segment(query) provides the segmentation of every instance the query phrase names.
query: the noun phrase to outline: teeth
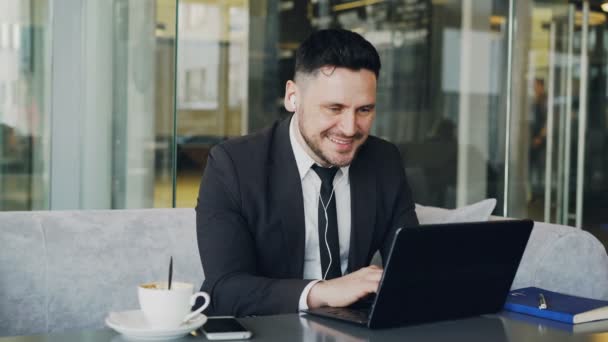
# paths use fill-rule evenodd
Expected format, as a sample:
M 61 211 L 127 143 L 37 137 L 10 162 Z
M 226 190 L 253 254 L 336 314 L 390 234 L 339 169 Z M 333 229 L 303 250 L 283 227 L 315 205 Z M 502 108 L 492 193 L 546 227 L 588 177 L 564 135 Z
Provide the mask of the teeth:
M 341 140 L 333 138 L 329 138 L 332 142 L 340 144 L 348 144 L 351 142 L 349 141 Z

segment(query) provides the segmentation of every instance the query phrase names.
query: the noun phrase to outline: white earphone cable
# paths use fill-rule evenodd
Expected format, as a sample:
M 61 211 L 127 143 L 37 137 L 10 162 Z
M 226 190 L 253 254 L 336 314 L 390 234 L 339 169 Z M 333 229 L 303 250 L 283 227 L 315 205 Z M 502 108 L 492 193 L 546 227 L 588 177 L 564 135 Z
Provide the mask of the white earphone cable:
M 325 222 L 325 226 L 324 237 L 326 246 L 329 256 L 329 261 L 328 266 L 323 275 L 322 279 L 325 280 L 330 269 L 332 264 L 333 260 L 327 237 L 328 231 L 328 218 L 327 209 L 333 197 L 335 190 L 345 177 L 345 174 L 342 174 L 340 178 L 332 188 L 332 191 L 326 205 L 321 197 L 321 193 L 319 189 L 319 199 L 321 202 L 324 212 Z

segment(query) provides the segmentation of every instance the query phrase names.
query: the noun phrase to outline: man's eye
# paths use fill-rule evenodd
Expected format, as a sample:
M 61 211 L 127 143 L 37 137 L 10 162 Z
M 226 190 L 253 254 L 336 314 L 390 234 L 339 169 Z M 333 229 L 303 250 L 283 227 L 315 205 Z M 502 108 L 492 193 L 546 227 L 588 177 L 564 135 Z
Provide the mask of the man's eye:
M 330 110 L 334 112 L 339 112 L 341 111 L 341 107 L 337 107 L 333 106 L 335 107 L 329 107 Z

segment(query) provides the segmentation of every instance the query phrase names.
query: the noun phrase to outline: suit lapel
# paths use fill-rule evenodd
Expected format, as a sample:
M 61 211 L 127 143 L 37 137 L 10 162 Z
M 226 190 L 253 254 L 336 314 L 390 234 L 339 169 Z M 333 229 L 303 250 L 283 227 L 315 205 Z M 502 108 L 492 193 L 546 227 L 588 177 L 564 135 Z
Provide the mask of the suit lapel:
M 374 231 L 374 226 L 376 211 L 376 184 L 373 169 L 373 165 L 368 165 L 364 159 L 364 151 L 365 146 L 362 147 L 349 170 L 351 197 L 351 232 L 348 271 L 351 272 L 365 265 L 367 256 L 370 250 Z
M 305 245 L 305 233 L 304 210 L 301 181 L 289 137 L 289 127 L 290 119 L 285 119 L 278 124 L 275 130 L 275 136 L 272 142 L 272 158 L 268 182 L 271 194 L 270 211 L 277 210 L 280 218 L 283 233 L 284 247 L 290 259 L 288 271 L 295 277 L 303 277 L 303 272 Z

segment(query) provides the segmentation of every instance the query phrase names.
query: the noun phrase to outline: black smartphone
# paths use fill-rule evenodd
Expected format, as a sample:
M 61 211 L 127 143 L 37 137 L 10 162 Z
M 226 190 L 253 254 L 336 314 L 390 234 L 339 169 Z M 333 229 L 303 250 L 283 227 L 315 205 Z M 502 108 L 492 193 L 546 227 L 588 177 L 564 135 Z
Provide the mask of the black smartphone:
M 210 340 L 229 340 L 250 339 L 252 335 L 251 331 L 244 327 L 238 320 L 231 316 L 218 316 L 214 317 L 209 317 L 207 321 L 200 329 L 204 334 L 206 338 Z

